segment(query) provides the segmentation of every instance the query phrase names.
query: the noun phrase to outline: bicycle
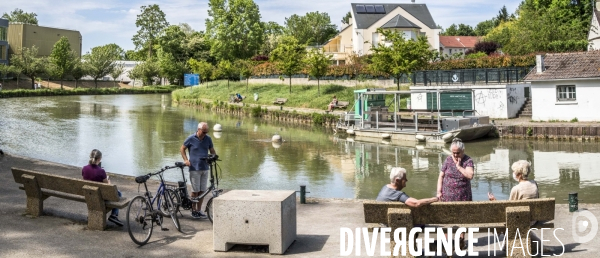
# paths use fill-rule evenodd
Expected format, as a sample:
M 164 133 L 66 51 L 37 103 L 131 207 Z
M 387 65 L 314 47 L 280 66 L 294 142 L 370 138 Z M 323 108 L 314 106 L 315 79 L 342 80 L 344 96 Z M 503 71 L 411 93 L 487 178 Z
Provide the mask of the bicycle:
M 159 171 L 154 173 L 150 173 L 146 175 L 136 177 L 135 180 L 138 184 L 144 184 L 145 194 L 134 197 L 128 206 L 126 220 L 128 232 L 133 242 L 139 245 L 145 245 L 151 237 L 153 229 L 155 223 L 161 227 L 161 230 L 165 231 L 169 229 L 163 227 L 163 217 L 170 217 L 172 220 L 177 230 L 181 232 L 181 228 L 177 214 L 179 207 L 178 194 L 173 190 L 167 188 L 162 173 L 169 169 L 180 167 L 182 163 L 178 162 L 173 167 L 166 166 Z M 148 188 L 146 182 L 151 176 L 159 175 L 160 183 L 155 196 L 153 198 Z M 153 207 L 156 201 L 156 209 Z
M 221 170 L 216 161 L 220 161 L 218 155 L 212 155 L 212 154 L 202 158 L 201 159 L 207 162 L 210 168 L 210 184 L 206 191 L 202 195 L 192 198 L 189 195 L 187 189 L 187 181 L 183 170 L 183 166 L 178 167 L 180 168 L 183 180 L 178 182 L 178 195 L 177 199 L 179 200 L 180 207 L 185 210 L 189 210 L 192 208 L 193 204 L 199 202 L 199 199 L 204 198 L 208 193 L 212 192 L 212 197 L 209 199 L 205 208 L 205 211 L 212 224 L 213 220 L 213 214 L 212 203 L 213 199 L 219 196 L 223 191 L 223 189 L 218 189 L 218 170 Z M 180 210 L 179 213 L 183 216 Z

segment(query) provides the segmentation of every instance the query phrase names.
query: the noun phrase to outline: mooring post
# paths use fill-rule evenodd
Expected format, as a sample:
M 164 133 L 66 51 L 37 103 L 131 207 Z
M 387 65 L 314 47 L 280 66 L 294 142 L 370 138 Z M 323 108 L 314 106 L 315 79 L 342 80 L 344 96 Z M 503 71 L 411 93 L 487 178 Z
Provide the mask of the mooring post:
M 578 211 L 578 193 L 576 192 L 571 192 L 573 193 L 569 193 L 569 200 L 568 198 L 569 204 L 569 212 L 574 212 Z

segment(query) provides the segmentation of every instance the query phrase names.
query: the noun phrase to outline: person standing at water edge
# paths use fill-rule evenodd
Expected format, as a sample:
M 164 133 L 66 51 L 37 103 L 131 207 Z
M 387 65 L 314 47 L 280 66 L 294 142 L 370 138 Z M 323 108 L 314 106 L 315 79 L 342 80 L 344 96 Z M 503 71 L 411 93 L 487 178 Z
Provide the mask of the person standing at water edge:
M 106 183 L 111 184 L 110 180 L 105 171 L 100 165 L 102 158 L 102 154 L 99 150 L 95 149 L 90 153 L 89 160 L 89 164 L 83 167 L 82 172 L 82 176 L 84 180 Z M 119 226 L 123 226 L 123 223 L 118 219 L 119 213 L 119 209 L 113 208 L 110 216 L 108 220 L 114 223 Z M 117 191 L 120 198 L 122 195 L 120 191 Z
M 472 158 L 464 154 L 465 147 L 463 142 L 458 137 L 452 140 L 451 149 L 452 155 L 448 156 L 443 164 L 442 168 L 439 175 L 437 187 L 437 196 L 440 200 L 445 202 L 452 201 L 472 201 L 472 193 L 470 180 L 474 177 L 474 164 Z
M 191 197 L 194 198 L 201 195 L 207 188 L 207 182 L 209 170 L 208 164 L 200 158 L 207 157 L 209 152 L 213 155 L 217 153 L 215 152 L 212 140 L 208 134 L 209 131 L 207 122 L 199 122 L 197 131 L 193 134 L 187 137 L 180 149 L 181 155 L 186 165 L 189 166 L 190 182 L 192 186 L 192 192 Z M 207 216 L 201 212 L 201 206 L 203 201 L 203 197 L 199 202 L 193 204 L 192 209 L 192 218 L 207 218 Z M 189 153 L 189 160 L 186 154 L 186 148 Z

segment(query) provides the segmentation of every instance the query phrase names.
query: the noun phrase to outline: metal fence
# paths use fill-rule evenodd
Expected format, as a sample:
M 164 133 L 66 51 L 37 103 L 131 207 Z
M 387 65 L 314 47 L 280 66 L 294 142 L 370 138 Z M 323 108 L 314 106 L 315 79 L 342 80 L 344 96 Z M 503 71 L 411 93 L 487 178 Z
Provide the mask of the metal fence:
M 417 71 L 412 74 L 412 82 L 414 85 L 421 84 L 425 86 L 432 85 L 457 85 L 494 84 L 509 84 L 522 82 L 524 77 L 528 74 L 532 67 L 513 67 L 511 68 L 472 69 L 442 70 Z

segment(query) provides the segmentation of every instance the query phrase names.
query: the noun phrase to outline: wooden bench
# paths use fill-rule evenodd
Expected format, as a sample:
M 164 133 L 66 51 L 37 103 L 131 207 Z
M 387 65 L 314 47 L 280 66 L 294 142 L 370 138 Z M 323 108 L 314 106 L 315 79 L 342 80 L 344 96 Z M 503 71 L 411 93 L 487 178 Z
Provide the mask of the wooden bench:
M 93 230 L 103 230 L 106 226 L 106 214 L 114 208 L 124 208 L 128 206 L 130 199 L 123 197 L 119 197 L 117 191 L 117 186 L 109 184 L 90 181 L 28 170 L 13 167 L 12 172 L 15 182 L 23 185 L 18 188 L 25 190 L 27 198 L 27 213 L 36 217 L 41 215 L 43 211 L 43 201 L 51 196 L 67 199 L 80 202 L 86 202 L 88 210 L 88 229 Z
M 451 228 L 455 226 L 470 228 L 479 228 L 479 232 L 484 233 L 489 229 L 493 233 L 495 228 L 498 233 L 508 230 L 507 237 L 507 247 L 512 247 L 516 230 L 520 231 L 521 237 L 525 238 L 529 228 L 554 228 L 553 223 L 538 223 L 532 226 L 530 221 L 550 221 L 554 219 L 555 209 L 555 198 L 550 198 L 513 201 L 488 201 L 466 202 L 439 202 L 417 208 L 412 208 L 400 202 L 393 202 L 363 201 L 365 223 L 378 223 L 371 227 L 379 227 L 380 223 L 388 225 L 394 233 L 395 228 L 406 228 L 407 233 L 417 224 L 434 227 Z M 516 249 L 515 254 L 522 254 L 522 249 Z M 521 247 L 520 243 L 516 243 L 514 247 Z M 524 248 L 531 248 L 531 244 Z M 511 253 L 509 248 L 507 254 Z
M 336 105 L 333 106 L 333 109 L 337 108 L 341 109 L 345 109 L 349 105 L 349 101 L 338 101 Z
M 286 103 L 287 101 L 287 99 L 285 98 L 276 98 L 276 99 L 273 103 L 273 104 L 277 104 L 282 105 Z

